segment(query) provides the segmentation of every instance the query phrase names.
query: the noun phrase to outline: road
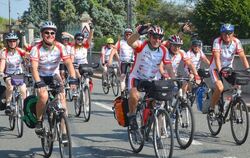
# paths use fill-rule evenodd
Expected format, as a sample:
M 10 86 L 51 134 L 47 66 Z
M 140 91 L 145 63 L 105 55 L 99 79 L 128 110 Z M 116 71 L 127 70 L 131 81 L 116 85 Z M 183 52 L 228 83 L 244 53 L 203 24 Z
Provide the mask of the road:
M 155 157 L 152 142 L 146 142 L 145 146 L 142 151 L 138 154 L 133 153 L 128 142 L 126 128 L 120 127 L 117 123 L 113 116 L 112 108 L 114 96 L 110 93 L 104 96 L 101 86 L 101 81 L 98 79 L 94 79 L 94 90 L 92 94 L 92 114 L 89 122 L 84 122 L 82 118 L 76 118 L 74 115 L 73 106 L 72 102 L 68 104 L 70 109 L 69 116 L 73 145 L 73 153 L 75 158 L 118 158 L 122 157 L 139 158 L 148 158 Z M 234 143 L 231 132 L 229 123 L 224 125 L 220 134 L 216 137 L 212 137 L 209 132 L 206 121 L 205 116 L 196 110 L 196 107 L 193 107 L 195 115 L 196 125 L 195 135 L 193 144 L 185 150 L 180 149 L 176 141 L 175 142 L 173 157 L 176 158 L 250 158 L 250 139 L 248 138 L 245 144 L 238 146 Z M 9 131 L 8 118 L 4 115 L 4 111 L 0 111 L 0 158 L 15 158 L 19 157 L 24 158 L 40 158 L 44 157 L 42 151 L 40 139 L 35 134 L 33 129 L 24 128 L 24 136 L 21 138 L 17 138 L 17 130 Z M 60 157 L 57 143 L 55 143 L 53 152 L 51 157 L 55 158 Z

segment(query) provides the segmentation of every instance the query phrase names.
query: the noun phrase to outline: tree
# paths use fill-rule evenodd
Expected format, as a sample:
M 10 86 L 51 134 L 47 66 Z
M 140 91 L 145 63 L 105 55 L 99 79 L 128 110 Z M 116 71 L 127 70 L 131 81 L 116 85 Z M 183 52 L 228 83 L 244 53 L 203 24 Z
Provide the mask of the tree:
M 248 0 L 212 0 L 208 1 L 206 0 L 202 0 L 197 3 L 192 18 L 193 16 L 192 21 L 194 25 L 195 25 L 200 36 L 205 43 L 211 45 L 212 40 L 217 36 L 219 35 L 219 29 L 222 23 L 230 23 L 235 25 L 235 31 L 236 35 L 240 38 L 249 38 L 250 36 L 249 31 L 245 31 L 250 29 L 250 1 Z

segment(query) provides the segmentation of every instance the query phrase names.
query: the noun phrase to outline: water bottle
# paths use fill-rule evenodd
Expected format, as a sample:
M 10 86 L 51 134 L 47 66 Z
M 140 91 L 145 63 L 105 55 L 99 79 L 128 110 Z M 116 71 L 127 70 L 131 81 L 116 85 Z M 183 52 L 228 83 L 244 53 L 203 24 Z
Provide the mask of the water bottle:
M 225 99 L 224 106 L 224 111 L 226 111 L 228 109 L 230 101 L 231 101 L 231 96 L 227 96 Z
M 197 109 L 200 111 L 202 111 L 202 108 L 205 95 L 206 89 L 203 87 L 199 87 L 197 90 L 197 95 L 196 93 L 197 97 Z

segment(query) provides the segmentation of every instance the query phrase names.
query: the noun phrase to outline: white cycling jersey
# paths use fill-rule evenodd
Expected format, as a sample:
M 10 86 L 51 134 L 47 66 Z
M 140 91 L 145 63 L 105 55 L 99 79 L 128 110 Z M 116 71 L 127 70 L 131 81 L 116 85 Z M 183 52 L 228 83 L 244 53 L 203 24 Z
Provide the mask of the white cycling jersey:
M 195 54 L 191 48 L 186 54 L 187 58 L 191 59 L 192 64 L 193 64 L 197 71 L 200 67 L 201 61 L 201 60 L 205 58 L 206 57 L 203 51 L 200 49 L 200 51 L 196 53 Z M 185 67 L 185 71 L 188 72 L 190 71 L 188 71 L 188 67 L 187 65 L 183 66 Z
M 223 41 L 221 37 L 219 37 L 215 39 L 213 43 L 213 52 L 215 51 L 219 51 L 220 53 L 221 68 L 222 67 L 228 67 L 226 66 L 232 67 L 233 62 L 235 54 L 236 54 L 242 51 L 243 49 L 242 45 L 239 39 L 233 37 L 233 39 L 231 43 L 227 45 L 223 43 Z M 210 65 L 210 68 L 211 70 L 216 69 L 215 61 L 212 55 L 212 61 Z
M 0 57 L 1 59 L 5 59 L 6 63 L 5 64 L 5 69 L 4 73 L 8 75 L 8 74 L 12 74 L 18 72 L 18 73 L 22 73 L 23 71 L 22 66 L 23 58 L 21 58 L 25 55 L 25 51 L 20 48 L 17 47 L 15 50 L 15 52 L 8 51 L 8 49 L 6 49 L 1 52 L 1 56 Z
M 112 48 L 107 47 L 109 46 L 103 46 L 102 49 L 101 53 L 103 54 L 101 54 L 104 58 L 105 62 L 108 62 L 112 49 Z
M 151 81 L 151 80 L 155 80 L 159 79 L 159 66 L 162 60 L 164 63 L 165 64 L 171 64 L 171 62 L 167 56 L 166 57 L 167 50 L 164 46 L 160 46 L 159 48 L 155 50 L 151 50 L 148 45 L 148 41 L 141 42 L 141 40 L 138 44 L 140 45 L 135 49 L 135 61 L 133 66 L 132 71 L 129 77 L 129 78 L 144 79 Z
M 134 53 L 133 48 L 128 45 L 126 40 L 122 39 L 123 40 L 118 41 L 115 46 L 116 46 L 117 49 L 119 53 L 120 61 L 123 62 L 129 62 L 134 61 Z
M 184 50 L 180 49 L 178 53 L 174 55 L 169 52 L 167 54 L 167 59 L 168 57 L 171 61 L 174 73 L 176 74 L 174 75 L 177 75 L 177 71 L 180 63 L 182 60 L 184 63 L 189 59 L 187 55 Z
M 79 64 L 88 64 L 87 56 L 89 45 L 87 41 L 85 41 L 82 47 L 73 46 L 71 49 L 71 53 L 70 53 L 73 57 L 74 55 L 74 61 L 72 62 Z
M 43 47 L 43 43 L 41 41 L 40 43 L 33 47 L 30 53 L 30 59 L 36 61 L 38 61 L 39 65 L 39 75 L 42 76 L 52 76 L 56 74 L 59 74 L 59 64 L 61 60 L 65 60 L 69 58 L 71 58 L 70 57 L 65 48 L 61 43 L 57 42 L 55 42 L 53 47 L 52 50 L 49 50 L 45 47 Z

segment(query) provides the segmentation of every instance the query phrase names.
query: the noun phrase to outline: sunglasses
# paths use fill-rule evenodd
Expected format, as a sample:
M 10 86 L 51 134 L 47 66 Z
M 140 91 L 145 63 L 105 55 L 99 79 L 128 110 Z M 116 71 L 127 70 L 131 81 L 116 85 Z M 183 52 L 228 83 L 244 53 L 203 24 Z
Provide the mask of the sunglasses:
M 176 47 L 177 49 L 177 47 L 180 48 L 182 46 L 178 44 L 173 44 L 172 46 Z
M 154 39 L 158 39 L 162 40 L 163 36 L 163 35 L 156 34 L 152 34 L 152 36 Z
M 79 41 L 83 41 L 83 38 L 78 38 L 75 40 Z
M 49 35 L 55 35 L 55 32 L 51 31 L 53 32 L 46 31 L 45 33 L 44 31 L 44 34 Z
M 225 35 L 229 35 L 233 34 L 233 32 L 225 32 Z

